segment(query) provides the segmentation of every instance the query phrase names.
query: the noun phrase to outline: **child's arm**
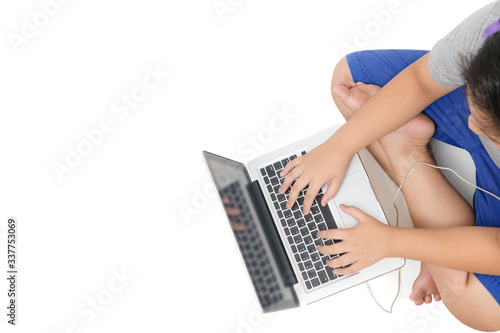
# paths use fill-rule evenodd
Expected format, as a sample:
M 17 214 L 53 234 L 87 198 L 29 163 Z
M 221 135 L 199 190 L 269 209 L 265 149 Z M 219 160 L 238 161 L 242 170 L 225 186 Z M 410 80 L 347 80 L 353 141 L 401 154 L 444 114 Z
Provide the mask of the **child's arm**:
M 395 77 L 375 95 L 368 100 L 335 134 L 324 143 L 304 156 L 294 159 L 284 169 L 281 175 L 287 175 L 282 186 L 282 193 L 297 179 L 297 181 L 290 192 L 288 205 L 292 206 L 303 188 L 309 185 L 304 202 L 304 213 L 308 212 L 313 201 L 319 190 L 325 183 L 329 182 L 329 187 L 322 200 L 323 205 L 333 198 L 341 184 L 351 157 L 358 151 L 369 144 L 400 127 L 417 115 L 431 103 L 455 89 L 442 87 L 432 79 L 428 67 L 428 53 L 400 73 Z
M 494 228 L 471 226 L 464 226 L 432 229 L 404 228 L 391 227 L 383 224 L 355 207 L 341 207 L 343 211 L 351 215 L 359 221 L 358 225 L 350 229 L 335 229 L 318 232 L 318 236 L 324 238 L 339 239 L 343 241 L 333 245 L 317 247 L 320 252 L 326 254 L 346 253 L 336 259 L 331 260 L 328 264 L 332 267 L 339 267 L 353 263 L 350 267 L 335 269 L 336 274 L 348 275 L 367 267 L 383 258 L 390 257 L 399 257 L 416 260 L 458 270 L 483 274 L 500 275 L 500 228 Z

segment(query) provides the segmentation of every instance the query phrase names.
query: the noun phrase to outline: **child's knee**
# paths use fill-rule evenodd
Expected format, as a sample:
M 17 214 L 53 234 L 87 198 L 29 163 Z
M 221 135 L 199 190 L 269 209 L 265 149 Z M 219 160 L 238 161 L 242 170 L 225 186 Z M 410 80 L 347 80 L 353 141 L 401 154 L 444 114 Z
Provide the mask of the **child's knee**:
M 333 95 L 333 88 L 336 84 L 338 81 L 350 82 L 353 80 L 346 57 L 344 56 L 337 64 L 334 70 L 332 78 L 331 87 L 332 97 Z
M 486 288 L 476 278 L 473 273 L 469 273 L 466 283 L 458 283 L 454 285 L 447 285 L 447 288 L 442 288 L 439 291 L 446 306 L 451 313 L 460 321 L 466 325 L 480 331 L 496 331 L 500 329 L 500 308 L 497 303 Z

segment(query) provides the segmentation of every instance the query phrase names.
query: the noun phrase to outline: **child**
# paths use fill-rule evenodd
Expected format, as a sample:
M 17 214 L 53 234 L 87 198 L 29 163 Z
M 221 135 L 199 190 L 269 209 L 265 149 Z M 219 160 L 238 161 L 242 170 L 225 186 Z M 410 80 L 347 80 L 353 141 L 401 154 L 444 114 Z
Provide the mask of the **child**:
M 435 163 L 428 149 L 428 142 L 432 137 L 467 150 L 471 155 L 476 167 L 476 184 L 499 196 L 500 189 L 500 1 L 496 1 L 475 12 L 435 45 L 431 51 L 395 50 L 357 52 L 348 55 L 340 61 L 334 72 L 332 83 L 332 96 L 337 106 L 347 121 L 330 139 L 307 154 L 290 162 L 281 173 L 286 176 L 281 189 L 282 193 L 295 181 L 289 195 L 288 206 L 293 205 L 300 190 L 309 185 L 304 202 L 304 213 L 308 213 L 312 202 L 323 184 L 330 183 L 321 204 L 325 205 L 334 196 L 340 185 L 350 159 L 357 151 L 366 146 L 395 183 L 399 185 L 407 169 L 415 162 Z M 351 274 L 372 264 L 385 257 L 403 257 L 421 261 L 421 271 L 414 284 L 410 298 L 418 305 L 441 299 L 456 318 L 475 329 L 489 331 L 500 329 L 500 200 L 476 190 L 473 209 L 446 180 L 439 170 L 418 164 L 409 173 L 402 188 L 415 228 L 411 229 L 386 226 L 353 206 L 340 208 L 358 220 L 358 225 L 352 229 L 328 230 L 317 233 L 320 237 L 343 240 L 333 245 L 317 247 L 324 254 L 346 253 L 328 263 L 332 267 L 351 266 L 335 269 L 337 274 Z

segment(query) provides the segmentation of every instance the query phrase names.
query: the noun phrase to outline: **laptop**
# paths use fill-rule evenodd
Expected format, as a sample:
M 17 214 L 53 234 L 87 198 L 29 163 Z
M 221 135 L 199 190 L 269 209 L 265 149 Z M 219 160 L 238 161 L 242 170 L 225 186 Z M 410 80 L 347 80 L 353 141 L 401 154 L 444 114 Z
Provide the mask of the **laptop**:
M 386 258 L 354 274 L 342 276 L 335 275 L 330 267 L 326 266 L 326 261 L 336 256 L 323 255 L 316 250 L 316 246 L 333 244 L 333 240 L 319 239 L 316 234 L 319 230 L 354 227 L 358 221 L 338 209 L 340 204 L 355 206 L 384 223 L 388 224 L 385 214 L 373 191 L 366 172 L 357 153 L 351 160 L 344 179 L 335 197 L 324 208 L 320 204 L 322 195 L 326 190 L 326 184 L 319 192 L 308 215 L 304 215 L 302 206 L 305 190 L 301 192 L 297 201 L 291 209 L 286 208 L 289 190 L 284 194 L 279 194 L 278 190 L 283 180 L 279 175 L 284 166 L 291 160 L 303 155 L 328 139 L 341 125 L 326 130 L 249 161 L 247 165 L 209 152 L 203 151 L 204 159 L 219 196 L 260 306 L 264 313 L 292 308 L 311 303 L 402 267 L 405 263 L 404 258 Z

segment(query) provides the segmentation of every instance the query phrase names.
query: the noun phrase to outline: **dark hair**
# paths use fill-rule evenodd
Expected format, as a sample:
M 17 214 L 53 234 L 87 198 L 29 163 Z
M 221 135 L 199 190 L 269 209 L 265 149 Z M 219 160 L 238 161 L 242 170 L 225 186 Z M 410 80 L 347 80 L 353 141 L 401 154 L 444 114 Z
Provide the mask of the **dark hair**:
M 486 39 L 483 45 L 476 54 L 469 58 L 464 59 L 462 72 L 467 86 L 467 92 L 472 103 L 479 108 L 482 114 L 481 124 L 484 131 L 497 139 L 500 139 L 500 31 Z

